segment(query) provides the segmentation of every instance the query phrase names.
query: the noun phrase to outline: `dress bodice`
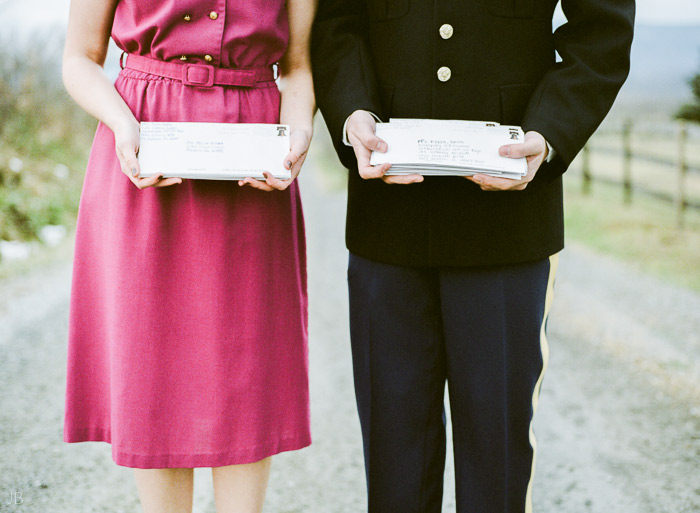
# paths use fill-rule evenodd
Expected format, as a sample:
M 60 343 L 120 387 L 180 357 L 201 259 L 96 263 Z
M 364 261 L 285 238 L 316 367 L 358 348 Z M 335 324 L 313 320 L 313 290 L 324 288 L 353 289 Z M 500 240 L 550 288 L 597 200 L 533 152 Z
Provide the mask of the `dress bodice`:
M 288 41 L 288 23 L 285 0 L 119 0 L 116 9 L 112 31 L 112 36 L 118 46 L 127 52 L 167 61 L 180 60 L 195 63 L 206 63 L 226 68 L 271 65 L 279 60 L 286 49 Z

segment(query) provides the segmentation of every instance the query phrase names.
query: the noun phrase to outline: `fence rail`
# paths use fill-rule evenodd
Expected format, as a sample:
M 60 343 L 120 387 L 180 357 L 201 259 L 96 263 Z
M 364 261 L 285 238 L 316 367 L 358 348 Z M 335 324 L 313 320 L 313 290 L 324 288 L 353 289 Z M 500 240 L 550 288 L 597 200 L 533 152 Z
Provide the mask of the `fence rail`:
M 621 186 L 623 190 L 623 202 L 628 203 L 632 202 L 634 193 L 640 193 L 646 196 L 674 204 L 676 209 L 676 222 L 679 228 L 683 228 L 685 221 L 685 213 L 690 208 L 700 210 L 700 200 L 689 199 L 686 185 L 688 174 L 700 175 L 700 166 L 688 164 L 688 125 L 682 121 L 678 122 L 676 133 L 676 152 L 675 159 L 666 158 L 648 153 L 634 151 L 632 145 L 633 125 L 631 121 L 627 121 L 616 135 L 621 137 L 621 148 L 613 148 L 609 146 L 596 144 L 595 138 L 584 147 L 582 154 L 582 189 L 584 194 L 589 194 L 591 190 L 591 185 L 594 180 L 604 183 Z M 633 178 L 633 161 L 640 161 L 675 168 L 676 172 L 676 185 L 674 194 L 653 189 L 639 184 L 635 184 Z M 591 153 L 622 156 L 622 180 L 601 176 L 593 176 L 591 169 Z M 655 134 L 644 132 L 645 136 L 655 136 Z M 608 136 L 613 132 L 606 132 Z
M 645 154 L 637 152 L 634 152 L 632 156 L 633 160 L 669 166 L 675 166 L 677 163 L 666 158 L 655 155 Z M 593 153 L 612 155 L 610 156 L 624 156 L 622 149 L 603 146 L 604 145 L 590 144 L 590 149 Z M 688 165 L 687 170 L 690 173 L 700 173 L 700 166 Z

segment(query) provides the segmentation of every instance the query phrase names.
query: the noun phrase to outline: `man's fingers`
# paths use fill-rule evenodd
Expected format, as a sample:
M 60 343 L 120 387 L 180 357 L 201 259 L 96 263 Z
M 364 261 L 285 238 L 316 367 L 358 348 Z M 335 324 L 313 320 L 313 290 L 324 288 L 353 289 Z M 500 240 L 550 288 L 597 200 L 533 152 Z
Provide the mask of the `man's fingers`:
M 371 151 L 362 145 L 355 145 L 354 148 L 358 164 L 358 169 L 362 178 L 367 179 L 381 178 L 391 166 L 388 163 L 376 166 L 370 165 Z
M 361 139 L 364 146 L 372 151 L 385 152 L 388 150 L 388 144 L 380 138 L 374 134 L 370 134 Z
M 390 168 L 392 164 L 387 163 L 375 166 L 367 165 L 363 167 L 358 167 L 358 170 L 362 178 L 367 179 L 371 179 L 382 178 Z
M 397 175 L 386 175 L 392 164 L 386 163 L 375 166 L 368 166 L 357 168 L 362 178 L 367 179 L 374 179 L 381 178 L 385 183 L 392 184 L 410 184 L 423 182 L 424 178 L 421 174 Z
M 499 155 L 505 157 L 514 159 L 538 155 L 544 152 L 546 148 L 538 141 L 533 139 L 533 140 L 518 144 L 506 145 L 499 148 Z
M 501 178 L 485 175 L 478 175 L 468 176 L 466 178 L 480 186 L 482 190 L 487 191 L 521 190 L 525 189 L 530 179 L 522 180 L 514 180 L 505 178 Z
M 362 168 L 370 166 L 371 151 L 366 148 L 360 144 L 354 144 L 353 147 L 358 164 L 358 168 Z
M 382 179 L 385 182 L 391 184 L 410 184 L 419 183 L 423 181 L 424 177 L 418 174 L 410 174 L 408 175 L 395 175 L 383 176 Z
M 358 142 L 370 151 L 375 151 L 386 152 L 388 149 L 388 144 L 375 134 L 371 126 L 367 125 L 363 125 L 362 128 L 356 130 L 349 134 L 349 142 L 355 146 Z
M 487 190 L 509 190 L 522 182 L 509 179 L 492 177 L 492 176 L 477 174 L 466 178 L 481 186 L 482 189 Z

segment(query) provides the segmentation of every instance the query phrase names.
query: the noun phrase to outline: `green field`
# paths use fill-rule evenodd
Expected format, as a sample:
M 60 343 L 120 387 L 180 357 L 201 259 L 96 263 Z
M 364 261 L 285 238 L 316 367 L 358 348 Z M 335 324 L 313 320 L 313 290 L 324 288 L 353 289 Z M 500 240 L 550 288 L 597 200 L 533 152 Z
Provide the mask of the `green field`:
M 691 210 L 686 213 L 686 224 L 683 230 L 676 227 L 676 212 L 672 205 L 638 194 L 629 205 L 623 204 L 621 187 L 594 182 L 591 194 L 585 196 L 581 191 L 580 177 L 574 173 L 565 177 L 565 218 L 567 239 L 580 242 L 595 250 L 623 260 L 631 266 L 682 286 L 688 287 L 700 292 L 700 212 Z

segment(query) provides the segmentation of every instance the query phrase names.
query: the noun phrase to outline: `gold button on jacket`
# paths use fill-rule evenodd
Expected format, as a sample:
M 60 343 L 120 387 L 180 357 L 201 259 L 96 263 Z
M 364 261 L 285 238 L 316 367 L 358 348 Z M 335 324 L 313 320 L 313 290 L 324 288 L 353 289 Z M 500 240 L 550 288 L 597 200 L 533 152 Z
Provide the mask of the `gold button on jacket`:
M 440 27 L 439 32 L 441 37 L 446 40 L 447 39 L 451 38 L 454 32 L 454 31 L 453 27 L 449 24 L 444 24 Z
M 438 78 L 441 82 L 445 82 L 451 79 L 451 70 L 449 67 L 443 66 L 438 69 L 437 74 Z
M 213 58 L 212 56 L 207 54 L 207 55 L 204 56 L 205 61 L 208 62 L 212 62 Z
M 212 20 L 216 20 L 218 17 L 218 13 L 217 13 L 213 11 L 209 14 L 209 16 Z
M 192 19 L 190 14 L 185 14 L 183 17 L 184 21 L 188 22 Z

